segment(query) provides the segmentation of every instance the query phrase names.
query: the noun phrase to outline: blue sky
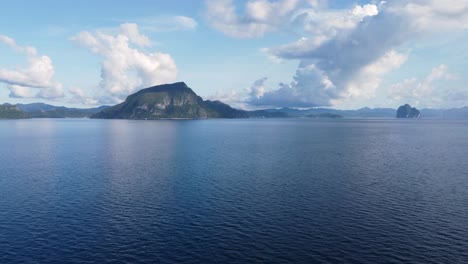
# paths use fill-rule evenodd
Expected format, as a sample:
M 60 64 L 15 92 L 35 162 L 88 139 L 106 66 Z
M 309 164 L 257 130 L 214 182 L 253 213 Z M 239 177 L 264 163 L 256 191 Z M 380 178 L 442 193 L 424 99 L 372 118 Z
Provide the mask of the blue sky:
M 395 107 L 406 102 L 421 107 L 448 108 L 468 105 L 467 67 L 468 27 L 468 0 L 375 1 L 271 0 L 141 1 L 6 1 L 2 3 L 0 22 L 0 102 L 20 103 L 43 102 L 59 105 L 82 107 L 119 103 L 129 94 L 146 87 L 167 82 L 184 81 L 205 99 L 218 99 L 241 108 L 294 107 L 330 107 L 346 109 L 365 107 Z

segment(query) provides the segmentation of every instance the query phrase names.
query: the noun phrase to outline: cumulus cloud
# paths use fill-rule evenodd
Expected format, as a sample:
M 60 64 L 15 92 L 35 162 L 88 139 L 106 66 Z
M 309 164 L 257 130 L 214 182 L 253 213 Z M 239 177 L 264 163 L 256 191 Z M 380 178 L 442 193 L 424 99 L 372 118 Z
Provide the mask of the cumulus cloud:
M 17 85 L 7 85 L 7 87 L 10 91 L 9 97 L 14 98 L 34 98 L 36 94 L 36 93 L 29 88 Z
M 250 87 L 240 90 L 230 89 L 232 90 L 219 90 L 213 95 L 208 98 L 211 100 L 218 100 L 222 102 L 226 103 L 234 107 L 241 108 L 241 109 L 252 108 L 249 104 L 248 106 L 249 99 L 250 100 L 259 98 L 263 96 L 266 90 L 265 82 L 269 79 L 265 77 L 255 81 Z
M 268 50 L 269 54 L 280 60 L 299 60 L 300 63 L 292 82 L 287 84 L 282 83 L 277 90 L 264 90 L 260 96 L 252 96 L 248 99 L 251 105 L 305 107 L 328 106 L 345 95 L 369 94 L 366 92 L 357 92 L 356 87 L 352 82 L 356 78 L 364 79 L 367 71 L 365 67 L 376 62 L 400 43 L 404 37 L 391 30 L 400 25 L 391 25 L 398 23 L 404 24 L 402 20 L 394 20 L 396 16 L 384 15 L 379 15 L 379 6 L 372 4 L 356 5 L 347 10 L 329 10 L 317 9 L 325 5 L 320 1 L 309 1 L 309 8 L 303 8 L 299 6 L 300 1 L 288 2 L 288 8 L 274 9 L 287 2 L 251 1 L 246 3 L 244 19 L 238 17 L 232 1 L 216 1 L 216 3 L 209 2 L 208 13 L 212 15 L 220 15 L 216 21 L 211 21 L 217 29 L 233 37 L 254 37 L 261 36 L 275 29 L 278 21 L 287 21 L 293 26 L 300 26 L 307 37 L 302 37 L 296 42 Z M 375 90 L 375 84 L 379 83 L 379 77 L 375 73 L 372 77 L 368 76 L 367 91 Z M 377 44 L 376 39 L 381 37 L 384 42 Z M 384 26 L 394 26 L 387 30 Z
M 336 10 L 327 7 L 327 1 L 314 0 L 284 1 L 250 0 L 245 3 L 244 13 L 240 13 L 232 0 L 207 1 L 207 17 L 212 26 L 229 36 L 240 38 L 260 37 L 283 27 L 302 35 L 298 40 L 292 43 L 266 49 L 267 54 L 276 61 L 293 60 L 299 61 L 299 65 L 291 82 L 281 84 L 274 90 L 264 88 L 261 96 L 248 96 L 248 102 L 255 106 L 283 106 L 300 107 L 329 106 L 351 99 L 372 99 L 381 87 L 382 81 L 388 73 L 401 67 L 408 59 L 410 53 L 402 51 L 402 47 L 411 41 L 420 40 L 428 35 L 468 29 L 468 0 L 450 0 L 444 1 L 430 0 L 406 1 L 402 0 L 373 2 L 368 4 L 354 5 L 347 9 Z
M 247 104 L 246 103 L 247 95 L 245 90 L 242 90 L 231 89 L 227 90 L 219 90 L 217 91 L 212 95 L 207 98 L 209 100 L 218 100 L 231 106 L 237 108 L 244 109 L 248 108 Z
M 401 13 L 410 18 L 411 23 L 409 25 L 413 30 L 423 32 L 443 31 L 448 30 L 461 29 L 465 30 L 468 29 L 468 1 L 464 0 L 447 0 L 443 1 L 437 0 L 421 0 L 407 3 L 400 5 L 391 6 L 391 12 Z
M 302 63 L 297 70 L 293 80 L 290 84 L 280 83 L 280 89 L 263 92 L 263 95 L 257 97 L 255 96 L 251 96 L 247 103 L 256 106 L 263 106 L 274 107 L 278 106 L 285 107 L 305 107 L 326 106 L 330 105 L 329 98 L 336 98 L 337 89 L 324 73 L 313 64 Z
M 63 97 L 64 95 L 62 84 L 53 80 L 55 72 L 52 61 L 48 56 L 37 54 L 37 50 L 33 47 L 28 46 L 24 47 L 17 44 L 14 39 L 4 35 L 0 35 L 0 42 L 6 45 L 16 52 L 26 56 L 27 62 L 27 67 L 18 67 L 14 69 L 10 69 L 0 68 L 0 82 L 7 84 L 7 87 L 10 91 L 10 96 L 18 98 L 36 98 L 53 99 Z
M 468 15 L 468 2 L 456 0 L 446 1 L 436 1 L 423 0 L 410 4 L 400 1 L 395 1 L 391 3 L 371 4 L 361 6 L 357 5 L 347 11 L 332 11 L 318 12 L 312 9 L 295 11 L 295 21 L 299 21 L 302 26 L 307 37 L 303 37 L 294 43 L 269 49 L 270 54 L 282 60 L 299 60 L 300 64 L 291 84 L 280 84 L 278 90 L 264 92 L 264 96 L 250 100 L 251 104 L 258 105 L 308 107 L 319 106 L 330 106 L 349 98 L 372 98 L 379 87 L 385 74 L 400 67 L 408 58 L 408 54 L 395 51 L 408 41 L 419 39 L 425 35 L 443 30 L 463 30 L 468 28 L 465 20 Z
M 137 25 L 132 23 L 127 23 L 120 26 L 118 32 L 114 34 L 101 31 L 92 32 L 86 31 L 82 32 L 71 38 L 72 41 L 88 49 L 92 52 L 102 57 L 101 66 L 101 79 L 100 86 L 102 89 L 99 96 L 100 103 L 113 103 L 120 102 L 128 95 L 142 88 L 175 81 L 178 73 L 178 70 L 174 60 L 169 54 L 158 52 L 146 52 L 145 47 L 150 47 L 151 43 L 146 35 L 141 34 Z
M 357 24 L 365 18 L 365 17 L 378 15 L 379 11 L 377 6 L 373 4 L 367 4 L 362 6 L 356 5 L 351 9 L 343 9 L 339 10 L 310 8 L 306 9 L 300 9 L 295 12 L 292 18 L 296 25 L 301 25 L 306 32 L 316 35 L 332 36 L 337 33 L 338 30 L 347 29 L 351 29 L 357 26 Z
M 378 10 L 377 6 L 373 4 L 368 4 L 361 6 L 357 5 L 353 8 L 351 12 L 355 17 L 363 18 L 367 16 L 374 16 L 378 14 L 379 13 Z
M 456 103 L 460 103 L 461 106 L 468 102 L 468 90 L 459 88 L 461 87 L 452 86 L 450 81 L 456 80 L 457 76 L 449 72 L 447 65 L 441 64 L 440 66 L 434 67 L 428 75 L 422 79 L 414 78 L 409 78 L 402 81 L 391 86 L 388 91 L 388 97 L 391 102 L 402 104 L 410 101 L 413 105 L 426 107 L 428 106 L 439 107 L 453 107 L 453 105 L 446 105 L 447 102 Z M 423 100 L 424 104 L 420 101 Z
M 140 34 L 137 24 L 131 23 L 125 23 L 120 26 L 120 34 L 127 37 L 129 42 L 141 47 L 146 47 L 151 45 L 151 43 L 148 37 L 144 35 Z
M 376 5 L 369 4 L 362 6 L 357 5 L 349 10 L 339 10 L 307 9 L 300 9 L 294 13 L 291 19 L 295 25 L 300 27 L 308 37 L 302 37 L 297 41 L 293 43 L 269 49 L 269 54 L 279 59 L 284 58 L 288 58 L 295 55 L 299 57 L 303 54 L 314 50 L 337 35 L 340 32 L 344 31 L 348 32 L 356 27 L 364 18 L 378 15 L 379 11 Z
M 300 107 L 330 106 L 338 100 L 346 96 L 362 94 L 369 96 L 369 91 L 375 90 L 375 85 L 379 83 L 379 78 L 383 70 L 373 69 L 375 65 L 386 69 L 383 64 L 391 63 L 391 59 L 379 63 L 379 59 L 385 58 L 386 55 L 391 56 L 396 54 L 389 52 L 404 41 L 405 36 L 395 29 L 399 27 L 398 23 L 404 23 L 404 19 L 397 19 L 392 15 L 383 14 L 377 15 L 372 11 L 362 11 L 366 8 L 356 9 L 356 7 L 352 10 L 361 10 L 357 12 L 361 17 L 363 12 L 369 15 L 360 18 L 358 24 L 354 27 L 345 27 L 346 30 L 338 31 L 332 38 L 324 37 L 325 39 L 316 43 L 312 43 L 304 39 L 297 43 L 271 50 L 274 55 L 283 59 L 299 59 L 300 63 L 292 82 L 286 85 L 281 83 L 279 89 L 265 93 L 263 97 L 250 101 L 254 104 Z M 363 80 L 367 81 L 366 93 L 359 91 L 363 87 L 357 88 L 356 83 Z
M 399 53 L 392 49 L 377 61 L 362 68 L 360 72 L 348 83 L 345 93 L 342 95 L 344 100 L 351 98 L 359 98 L 370 99 L 374 97 L 377 90 L 380 86 L 382 79 L 385 75 L 393 70 L 397 69 L 407 61 L 409 54 L 407 53 Z
M 71 100 L 70 101 L 71 103 L 87 105 L 96 105 L 100 102 L 98 100 L 91 97 L 84 91 L 81 88 L 77 87 L 72 87 L 68 89 L 68 91 L 72 96 Z
M 298 5 L 301 0 L 281 0 L 277 1 L 259 0 L 251 0 L 246 3 L 244 14 L 240 15 L 238 14 L 233 0 L 206 0 L 205 2 L 207 9 L 206 16 L 209 23 L 216 29 L 229 36 L 237 38 L 252 38 L 264 36 L 265 34 L 276 30 L 284 25 L 288 19 L 287 15 L 291 13 Z
M 252 98 L 256 98 L 257 99 L 263 96 L 264 96 L 265 91 L 266 89 L 264 84 L 268 79 L 269 78 L 265 77 L 255 81 L 249 89 L 247 89 L 247 91 Z

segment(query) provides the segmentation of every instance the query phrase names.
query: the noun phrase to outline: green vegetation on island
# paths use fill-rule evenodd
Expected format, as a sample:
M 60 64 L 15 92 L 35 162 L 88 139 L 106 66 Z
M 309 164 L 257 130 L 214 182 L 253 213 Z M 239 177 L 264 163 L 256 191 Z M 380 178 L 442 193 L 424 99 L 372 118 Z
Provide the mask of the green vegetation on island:
M 109 106 L 102 106 L 94 108 L 70 108 L 62 106 L 55 106 L 47 104 L 41 103 L 33 103 L 31 104 L 17 104 L 18 109 L 26 113 L 29 117 L 34 118 L 84 118 L 89 117 L 94 114 L 103 110 Z
M 0 119 L 14 119 L 37 118 L 85 118 L 89 117 L 94 114 L 108 108 L 108 106 L 102 106 L 94 108 L 70 108 L 62 106 L 55 106 L 42 103 L 20 104 L 13 105 L 7 103 L 0 106 Z
M 22 111 L 15 105 L 7 104 L 2 104 L 4 105 L 0 105 L 0 119 L 24 119 L 29 118 L 29 115 L 26 113 Z
M 91 116 L 91 118 L 106 119 L 178 119 L 193 119 L 216 118 L 245 118 L 249 117 L 247 111 L 235 109 L 219 101 L 205 101 L 183 82 L 161 85 L 140 90 L 136 93 L 128 96 L 124 102 L 104 110 Z
M 420 118 L 421 116 L 421 115 L 420 111 L 415 108 L 412 108 L 409 104 L 405 104 L 405 105 L 399 107 L 397 111 L 396 117 L 399 118 Z

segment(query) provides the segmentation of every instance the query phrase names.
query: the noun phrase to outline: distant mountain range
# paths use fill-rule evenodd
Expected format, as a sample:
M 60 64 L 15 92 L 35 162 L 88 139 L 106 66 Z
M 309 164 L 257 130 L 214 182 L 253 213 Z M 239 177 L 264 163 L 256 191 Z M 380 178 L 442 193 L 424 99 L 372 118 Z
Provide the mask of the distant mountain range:
M 99 112 L 109 107 L 110 106 L 102 106 L 94 108 L 69 108 L 62 106 L 56 106 L 40 103 L 35 103 L 31 104 L 17 104 L 17 107 L 21 110 L 27 113 L 30 118 L 82 118 L 89 117 L 94 114 Z
M 288 117 L 304 117 L 312 115 L 318 116 L 322 114 L 332 114 L 347 118 L 396 118 L 397 109 L 389 108 L 375 108 L 373 109 L 365 107 L 357 110 L 342 110 L 326 108 L 320 108 L 304 109 L 304 110 L 288 108 L 272 109 L 266 109 L 260 111 L 271 113 L 278 115 L 282 114 Z M 430 109 L 426 108 L 420 110 L 421 118 L 430 119 L 468 119 L 468 107 L 462 107 L 464 108 L 444 109 Z
M 110 106 L 102 106 L 94 108 L 69 108 L 62 106 L 55 106 L 47 104 L 41 103 L 32 103 L 30 104 L 19 104 L 15 105 L 7 104 L 0 105 L 0 118 L 6 119 L 31 118 L 82 118 L 89 117 L 94 114 L 99 112 L 109 107 Z
M 262 110 L 271 113 L 283 113 L 289 117 L 296 117 L 319 116 L 328 116 L 333 115 L 337 117 L 358 118 L 394 118 L 396 114 L 396 109 L 388 108 L 378 108 L 372 109 L 367 107 L 356 110 L 340 110 L 328 108 L 324 108 L 298 109 L 288 108 L 272 109 L 268 109 Z
M 42 103 L 24 104 L 13 105 L 9 104 L 0 105 L 0 118 L 83 118 L 114 119 L 192 119 L 215 118 L 285 118 L 290 117 L 325 118 L 396 118 L 397 109 L 390 108 L 363 108 L 355 110 L 340 110 L 328 108 L 295 109 L 291 108 L 268 109 L 248 111 L 236 109 L 219 101 L 204 100 L 183 82 L 161 85 L 143 89 L 127 97 L 126 101 L 114 106 L 103 106 L 85 109 L 79 108 L 69 108 L 62 106 L 55 106 Z M 431 119 L 468 119 L 468 107 L 452 109 L 420 109 L 420 118 Z

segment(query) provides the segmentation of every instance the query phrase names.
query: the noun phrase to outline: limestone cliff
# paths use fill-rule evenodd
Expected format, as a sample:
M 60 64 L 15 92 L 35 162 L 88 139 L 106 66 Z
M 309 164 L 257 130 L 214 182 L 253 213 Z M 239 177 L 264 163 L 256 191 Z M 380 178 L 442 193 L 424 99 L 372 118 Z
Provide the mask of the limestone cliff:
M 205 101 L 199 96 L 183 82 L 161 85 L 143 89 L 131 95 L 122 103 L 104 110 L 92 116 L 92 118 L 113 119 L 191 119 L 216 118 L 239 118 L 248 117 L 247 112 L 240 110 L 234 109 L 227 105 L 218 101 Z
M 401 106 L 398 108 L 396 117 L 399 118 L 420 118 L 421 116 L 420 111 L 415 108 L 413 108 L 408 104 L 404 104 L 406 105 Z

